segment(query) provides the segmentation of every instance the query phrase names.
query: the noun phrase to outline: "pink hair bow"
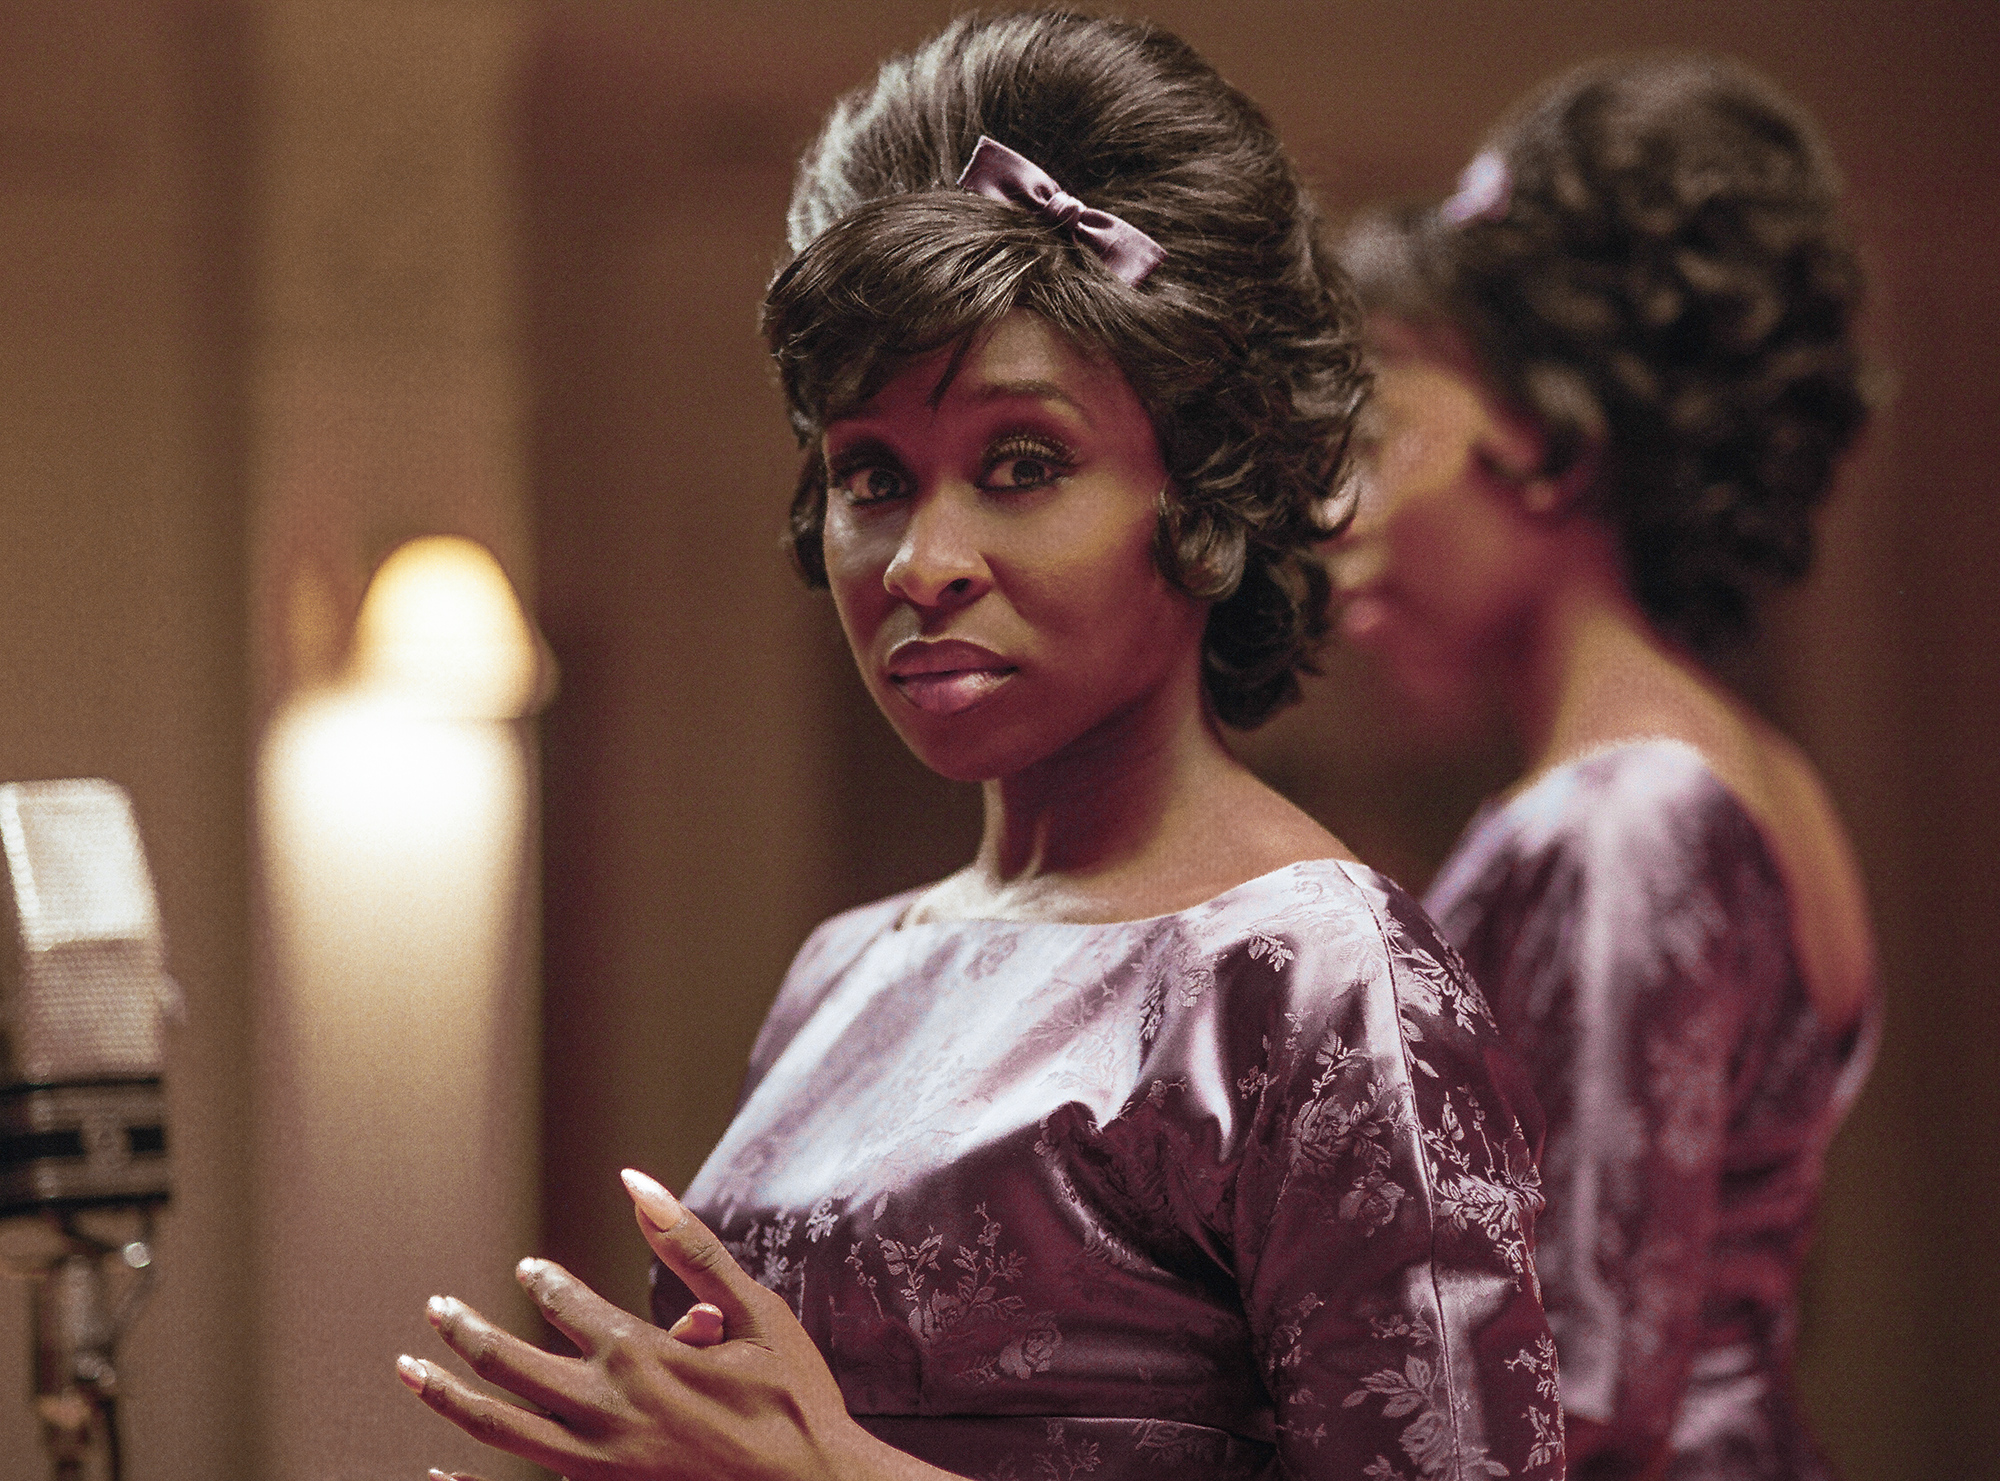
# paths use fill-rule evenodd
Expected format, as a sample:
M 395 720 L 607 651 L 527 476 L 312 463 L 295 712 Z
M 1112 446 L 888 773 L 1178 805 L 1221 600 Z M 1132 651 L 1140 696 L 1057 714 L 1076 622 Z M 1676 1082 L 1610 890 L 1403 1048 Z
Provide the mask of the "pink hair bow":
M 1512 173 L 1505 160 L 1493 151 L 1481 151 L 1462 171 L 1454 194 L 1438 208 L 1438 218 L 1447 225 L 1458 226 L 1471 221 L 1493 221 L 1503 219 L 1511 209 Z
M 959 187 L 996 200 L 1013 201 L 1031 208 L 1055 226 L 1069 230 L 1103 260 L 1110 271 L 1127 284 L 1135 287 L 1166 257 L 1165 249 L 1140 230 L 1115 215 L 1089 207 L 1062 190 L 1056 181 L 1030 159 L 982 134 L 957 183 Z

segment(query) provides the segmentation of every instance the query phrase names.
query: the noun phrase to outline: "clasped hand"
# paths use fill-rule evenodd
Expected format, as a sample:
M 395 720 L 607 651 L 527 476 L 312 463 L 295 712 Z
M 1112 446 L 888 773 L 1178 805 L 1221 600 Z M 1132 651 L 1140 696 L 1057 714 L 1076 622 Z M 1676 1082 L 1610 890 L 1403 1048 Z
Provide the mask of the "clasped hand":
M 700 1303 L 667 1331 L 617 1308 L 552 1261 L 522 1260 L 516 1275 L 547 1319 L 578 1348 L 577 1358 L 548 1353 L 501 1329 L 455 1298 L 434 1297 L 426 1313 L 444 1341 L 479 1377 L 524 1401 L 528 1408 L 479 1391 L 438 1364 L 404 1355 L 397 1363 L 398 1374 L 427 1404 L 482 1442 L 530 1460 L 574 1481 L 779 1481 L 852 1475 L 870 1468 L 855 1464 L 871 1442 L 846 1412 L 840 1391 L 820 1354 L 783 1299 L 752 1281 L 711 1233 L 654 1180 L 629 1170 L 624 1176 L 642 1232 L 663 1263 L 686 1283 Z M 475 1481 L 433 1470 L 434 1481 Z

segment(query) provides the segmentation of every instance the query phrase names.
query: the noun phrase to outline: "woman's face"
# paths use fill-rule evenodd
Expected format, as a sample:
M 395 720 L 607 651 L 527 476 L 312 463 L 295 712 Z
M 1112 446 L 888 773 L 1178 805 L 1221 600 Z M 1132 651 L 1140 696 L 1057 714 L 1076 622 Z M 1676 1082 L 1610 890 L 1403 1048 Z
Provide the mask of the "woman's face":
M 1541 574 L 1537 523 L 1523 503 L 1530 475 L 1541 464 L 1542 442 L 1532 425 L 1506 411 L 1479 376 L 1468 352 L 1445 331 L 1419 331 L 1400 321 L 1377 316 L 1369 325 L 1376 375 L 1374 393 L 1356 431 L 1356 461 L 1361 493 L 1353 523 L 1333 544 L 1330 567 L 1339 601 L 1342 638 L 1380 661 L 1403 698 L 1437 719 L 1460 718 L 1479 703 L 1511 640 L 1530 616 Z
M 1149 418 L 1118 369 L 1084 354 L 1040 317 L 1016 310 L 973 345 L 947 386 L 948 351 L 911 363 L 856 415 L 829 424 L 824 439 L 829 488 L 823 537 L 826 571 L 846 635 L 876 701 L 917 756 L 943 775 L 966 781 L 1002 777 L 1047 760 L 1174 685 L 1196 686 L 1206 606 L 1171 588 L 1154 564 L 1153 541 L 1165 471 Z

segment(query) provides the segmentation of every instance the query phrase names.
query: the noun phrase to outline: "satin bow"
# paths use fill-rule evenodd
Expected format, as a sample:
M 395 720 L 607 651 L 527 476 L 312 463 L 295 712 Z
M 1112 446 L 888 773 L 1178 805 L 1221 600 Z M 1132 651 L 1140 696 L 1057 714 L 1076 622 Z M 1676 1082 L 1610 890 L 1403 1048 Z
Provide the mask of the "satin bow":
M 959 187 L 996 200 L 1013 201 L 1031 208 L 1056 227 L 1069 230 L 1103 260 L 1110 271 L 1127 284 L 1135 287 L 1166 257 L 1165 249 L 1140 230 L 1115 215 L 1088 206 L 1062 190 L 1053 178 L 1023 155 L 982 134 L 957 183 Z
M 1446 224 L 1456 226 L 1473 221 L 1495 221 L 1506 217 L 1511 206 L 1512 174 L 1507 162 L 1494 151 L 1481 151 L 1462 171 L 1454 194 L 1438 208 L 1438 218 Z

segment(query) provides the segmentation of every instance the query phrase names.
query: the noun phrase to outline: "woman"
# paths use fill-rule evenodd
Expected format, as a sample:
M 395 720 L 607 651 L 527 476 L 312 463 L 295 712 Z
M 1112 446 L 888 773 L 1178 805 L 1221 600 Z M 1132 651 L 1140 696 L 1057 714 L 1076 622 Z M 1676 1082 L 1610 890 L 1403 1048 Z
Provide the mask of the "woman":
M 1353 315 L 1319 244 L 1317 216 L 1261 115 L 1176 38 L 1130 23 L 1033 13 L 958 23 L 838 106 L 803 164 L 789 222 L 796 255 L 770 287 L 763 318 L 807 458 L 791 516 L 799 566 L 831 592 L 862 675 L 888 718 L 926 764 L 984 788 L 985 830 L 976 859 L 945 881 L 834 918 L 805 944 L 758 1039 L 736 1119 L 685 1196 L 691 1215 L 648 1179 L 628 1179 L 655 1252 L 657 1330 L 620 1315 L 544 1263 L 523 1278 L 583 1357 L 541 1355 L 451 1301 L 431 1310 L 449 1345 L 546 1416 L 480 1397 L 435 1365 L 404 1360 L 406 1382 L 476 1435 L 575 1477 L 1476 1477 L 1560 1474 L 1552 1350 L 1531 1273 L 1534 1116 L 1484 1009 L 1413 903 L 1232 759 L 1218 724 L 1253 725 L 1296 695 L 1328 590 L 1310 555 L 1362 382 Z
M 1824 148 L 1800 111 L 1739 66 L 1696 57 L 1595 65 L 1557 80 L 1498 128 L 1443 207 L 1359 225 L 1344 248 L 1368 309 L 1379 384 L 1363 446 L 1361 511 L 1333 555 L 1345 637 L 1379 659 L 1407 699 L 1439 724 L 1487 707 L 1501 715 L 1526 763 L 1521 780 L 1476 817 L 1425 899 L 1528 1061 L 1548 1126 L 1539 1264 L 1561 1361 L 1572 1476 L 1785 1479 L 1825 1475 L 1789 1391 L 1797 1282 L 1826 1147 L 1870 1060 L 1874 962 L 1859 874 L 1839 824 L 1806 758 L 1710 675 L 1702 660 L 1749 621 L 1757 592 L 1807 569 L 1813 512 L 1864 413 L 1851 328 L 1860 275 L 1836 216 L 1837 184 Z

